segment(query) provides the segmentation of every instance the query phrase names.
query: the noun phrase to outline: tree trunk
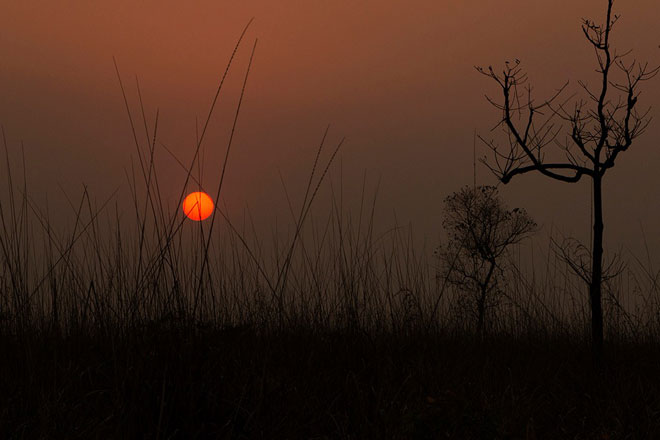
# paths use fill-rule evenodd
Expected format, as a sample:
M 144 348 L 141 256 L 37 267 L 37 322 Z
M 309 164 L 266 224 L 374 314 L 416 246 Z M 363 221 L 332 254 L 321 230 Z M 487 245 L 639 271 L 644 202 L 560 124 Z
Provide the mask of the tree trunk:
M 483 339 L 485 335 L 485 313 L 486 299 L 490 282 L 496 266 L 496 263 L 494 259 L 489 259 L 490 267 L 484 282 L 480 286 L 480 296 L 477 303 L 478 307 L 478 314 L 477 331 L 480 339 Z
M 604 227 L 603 223 L 602 202 L 602 177 L 597 175 L 593 180 L 594 221 L 593 226 L 592 265 L 592 273 L 590 287 L 591 325 L 592 329 L 592 345 L 594 360 L 597 364 L 601 362 L 603 353 L 603 320 L 601 290 L 602 273 L 603 239 L 603 231 Z
M 479 339 L 484 339 L 484 325 L 485 303 L 485 295 L 484 288 L 482 287 L 479 298 L 477 304 L 478 311 L 477 332 Z

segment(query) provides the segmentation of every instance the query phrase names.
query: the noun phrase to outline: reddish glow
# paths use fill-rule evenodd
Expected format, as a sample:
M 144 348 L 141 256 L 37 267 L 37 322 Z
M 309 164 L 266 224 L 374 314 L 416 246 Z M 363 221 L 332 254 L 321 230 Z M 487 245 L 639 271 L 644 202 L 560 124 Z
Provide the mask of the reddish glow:
M 209 217 L 213 212 L 214 208 L 214 204 L 211 198 L 205 192 L 192 192 L 183 200 L 183 210 L 185 215 L 192 220 L 201 221 Z

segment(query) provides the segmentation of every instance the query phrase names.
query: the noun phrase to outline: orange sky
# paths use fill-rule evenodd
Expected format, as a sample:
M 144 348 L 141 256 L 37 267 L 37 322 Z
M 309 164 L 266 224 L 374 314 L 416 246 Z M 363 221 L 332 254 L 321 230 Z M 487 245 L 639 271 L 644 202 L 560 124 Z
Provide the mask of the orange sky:
M 349 0 L 315 1 L 304 0 L 219 2 L 215 1 L 27 1 L 3 3 L 0 28 L 0 118 L 16 161 L 23 141 L 32 195 L 55 206 L 63 201 L 58 185 L 75 195 L 84 181 L 100 201 L 126 181 L 125 175 L 135 151 L 111 57 L 116 57 L 136 112 L 135 74 L 139 77 L 151 125 L 156 108 L 160 109 L 159 138 L 188 163 L 195 138 L 195 118 L 203 119 L 238 34 L 251 17 L 255 19 L 240 50 L 205 144 L 204 183 L 216 187 L 226 139 L 252 42 L 259 41 L 224 190 L 224 201 L 238 215 L 247 203 L 254 214 L 275 212 L 287 216 L 279 172 L 285 178 L 294 197 L 302 197 L 303 182 L 326 124 L 331 124 L 330 143 L 348 137 L 340 158 L 346 194 L 359 192 L 363 173 L 367 171 L 367 184 L 372 190 L 380 177 L 379 211 L 385 225 L 392 223 L 394 210 L 400 223 L 412 222 L 417 233 L 433 242 L 440 234 L 441 198 L 472 180 L 472 131 L 487 134 L 499 116 L 484 100 L 483 93 L 496 94 L 498 89 L 472 69 L 475 64 L 498 66 L 506 59 L 521 58 L 540 97 L 570 79 L 572 90 L 579 78 L 593 78 L 593 54 L 579 31 L 580 17 L 602 19 L 605 1 L 474 0 L 360 1 Z M 660 199 L 658 185 L 660 120 L 656 120 L 605 179 L 606 246 L 640 248 L 640 221 L 652 245 L 660 245 Z M 501 189 L 508 203 L 526 207 L 547 232 L 552 224 L 566 234 L 588 235 L 588 184 L 567 185 L 528 174 Z M 615 8 L 623 16 L 614 35 L 614 45 L 654 64 L 660 64 L 660 4 L 655 0 L 619 1 Z M 161 148 L 158 159 L 160 173 L 169 177 L 162 190 L 175 201 L 184 175 Z M 660 103 L 660 78 L 644 85 L 640 106 Z M 482 166 L 478 172 L 481 183 L 495 182 Z

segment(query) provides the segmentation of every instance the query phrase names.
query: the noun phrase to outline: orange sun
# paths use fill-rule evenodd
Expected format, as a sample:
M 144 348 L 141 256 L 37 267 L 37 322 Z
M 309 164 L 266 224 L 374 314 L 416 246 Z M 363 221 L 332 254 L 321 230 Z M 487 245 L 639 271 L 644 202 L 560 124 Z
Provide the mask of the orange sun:
M 184 199 L 182 207 L 185 215 L 192 220 L 201 221 L 209 217 L 213 212 L 214 208 L 214 204 L 211 198 L 204 192 L 192 192 Z

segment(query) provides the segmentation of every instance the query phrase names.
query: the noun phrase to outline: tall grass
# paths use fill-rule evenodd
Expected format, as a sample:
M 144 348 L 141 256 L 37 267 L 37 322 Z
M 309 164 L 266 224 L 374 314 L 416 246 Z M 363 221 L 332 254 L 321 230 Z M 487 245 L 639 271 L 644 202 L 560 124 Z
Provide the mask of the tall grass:
M 185 218 L 178 205 L 165 203 L 166 198 L 158 192 L 158 174 L 153 161 L 156 139 L 154 135 L 149 161 L 142 164 L 144 188 L 136 188 L 140 179 L 132 176 L 129 185 L 134 212 L 120 210 L 114 195 L 97 204 L 86 189 L 70 203 L 71 221 L 68 230 L 55 230 L 47 214 L 29 198 L 26 181 L 17 186 L 5 144 L 8 196 L 0 208 L 2 265 L 0 271 L 0 324 L 5 335 L 31 331 L 78 331 L 83 330 L 124 331 L 162 321 L 184 325 L 236 326 L 253 325 L 266 328 L 296 326 L 372 332 L 397 332 L 418 329 L 437 332 L 470 331 L 474 320 L 461 300 L 461 293 L 444 284 L 430 249 L 415 249 L 412 228 L 397 225 L 386 231 L 375 231 L 376 195 L 363 194 L 355 212 L 343 211 L 335 195 L 329 195 L 314 211 L 311 207 L 332 163 L 324 164 L 321 177 L 311 174 L 301 208 L 292 206 L 292 220 L 287 231 L 275 231 L 267 244 L 248 227 L 252 219 L 244 218 L 239 228 L 218 208 L 218 222 L 193 222 Z M 584 337 L 589 318 L 584 283 L 550 246 L 544 251 L 528 242 L 512 252 L 508 265 L 507 288 L 501 302 L 490 311 L 491 333 L 518 335 L 525 333 Z M 660 322 L 658 275 L 649 262 L 634 257 L 624 272 L 606 283 L 605 303 L 609 338 L 656 339 Z M 190 180 L 199 187 L 197 180 L 190 172 Z M 521 251 L 528 265 L 519 261 Z

